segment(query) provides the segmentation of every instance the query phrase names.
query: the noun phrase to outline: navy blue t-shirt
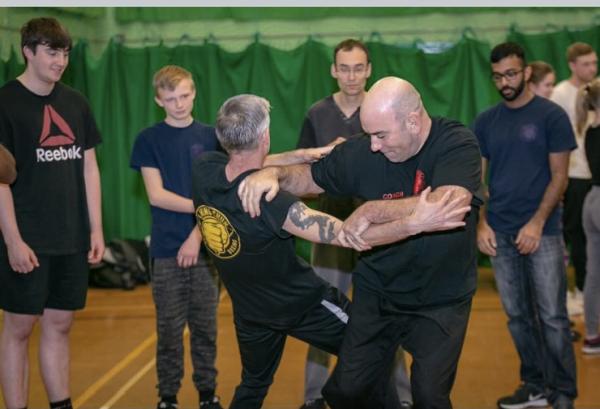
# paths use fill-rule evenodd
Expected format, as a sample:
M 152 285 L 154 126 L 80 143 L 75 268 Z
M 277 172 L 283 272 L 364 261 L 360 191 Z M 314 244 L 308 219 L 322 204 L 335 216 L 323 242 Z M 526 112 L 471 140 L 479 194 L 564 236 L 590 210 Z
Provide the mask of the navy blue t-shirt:
M 565 111 L 558 105 L 547 99 L 536 96 L 523 107 L 512 109 L 501 103 L 479 114 L 473 125 L 473 130 L 478 138 L 482 156 L 489 160 L 489 201 L 487 209 L 487 220 L 493 230 L 506 234 L 516 234 L 533 216 L 537 210 L 551 178 L 549 154 L 573 150 L 577 146 L 569 119 Z M 548 218 L 544 227 L 543 234 L 548 235 L 560 234 L 560 214 L 558 206 Z
M 214 128 L 195 121 L 190 126 L 183 128 L 173 127 L 164 122 L 159 123 L 142 131 L 138 136 L 134 145 L 130 162 L 130 167 L 139 171 L 142 167 L 157 168 L 160 172 L 164 188 L 178 195 L 192 199 L 192 162 L 203 153 L 216 150 L 219 146 Z M 161 258 L 175 257 L 181 245 L 187 238 L 195 225 L 194 215 L 171 211 L 151 206 L 152 221 L 151 244 L 150 250 L 152 257 Z

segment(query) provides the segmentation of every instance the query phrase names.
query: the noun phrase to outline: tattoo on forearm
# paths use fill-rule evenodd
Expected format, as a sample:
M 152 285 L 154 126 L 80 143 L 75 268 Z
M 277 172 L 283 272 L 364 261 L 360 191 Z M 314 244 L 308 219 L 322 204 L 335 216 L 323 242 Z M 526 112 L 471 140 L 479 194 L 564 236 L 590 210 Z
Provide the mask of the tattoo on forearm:
M 296 202 L 290 207 L 289 214 L 290 219 L 294 225 L 304 230 L 309 229 L 313 224 L 317 224 L 319 231 L 319 238 L 322 243 L 330 243 L 334 240 L 335 236 L 334 230 L 335 226 L 335 222 L 329 216 L 318 214 L 320 215 L 306 215 L 307 206 L 301 202 Z

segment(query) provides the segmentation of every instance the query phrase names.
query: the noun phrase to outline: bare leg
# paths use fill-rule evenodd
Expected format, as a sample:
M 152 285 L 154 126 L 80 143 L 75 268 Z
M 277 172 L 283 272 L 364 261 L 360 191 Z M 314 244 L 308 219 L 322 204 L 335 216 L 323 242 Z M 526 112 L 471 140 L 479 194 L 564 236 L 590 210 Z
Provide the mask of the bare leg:
M 36 322 L 39 317 L 35 315 L 17 314 L 4 311 L 4 320 L 2 332 L 0 336 L 0 381 L 4 399 L 7 409 L 12 409 L 27 407 L 29 373 L 28 364 L 28 348 L 29 338 Z
M 70 397 L 69 384 L 69 333 L 73 321 L 74 311 L 68 311 L 52 309 L 45 309 L 43 314 L 40 320 L 41 324 L 41 334 L 39 350 L 39 358 L 41 374 L 48 397 L 51 402 L 60 401 Z

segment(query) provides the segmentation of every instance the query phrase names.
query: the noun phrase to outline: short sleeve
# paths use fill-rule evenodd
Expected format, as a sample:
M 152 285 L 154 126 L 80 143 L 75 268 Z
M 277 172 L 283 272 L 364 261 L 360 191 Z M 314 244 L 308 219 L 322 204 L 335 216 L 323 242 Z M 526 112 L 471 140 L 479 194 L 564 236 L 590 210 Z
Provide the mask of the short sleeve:
M 130 162 L 130 167 L 134 169 L 139 171 L 143 167 L 159 168 L 157 161 L 152 151 L 149 141 L 149 136 L 146 132 L 141 132 L 137 137 L 133 147 Z
M 365 158 L 361 158 L 361 146 L 369 142 L 367 138 L 355 138 L 347 141 L 336 146 L 329 155 L 316 162 L 311 165 L 311 172 L 314 182 L 329 194 L 339 196 L 353 196 L 353 192 L 356 192 L 358 180 L 356 176 L 358 167 L 363 170 L 368 169 L 368 165 L 365 161 Z M 365 151 L 370 152 L 370 148 Z
M 287 231 L 283 230 L 283 225 L 287 217 L 290 207 L 296 202 L 300 201 L 297 197 L 286 191 L 280 191 L 276 197 L 271 202 L 267 202 L 264 198 L 261 201 L 261 220 L 267 228 L 270 231 L 282 238 L 287 238 L 291 236 Z
M 548 151 L 554 153 L 569 151 L 575 149 L 577 146 L 572 126 L 565 110 L 559 106 L 554 106 L 549 115 L 546 126 L 548 138 Z
M 481 186 L 481 157 L 478 145 L 475 138 L 469 130 L 465 128 L 462 130 L 455 130 L 459 135 L 446 139 L 452 141 L 445 145 L 435 164 L 435 169 L 431 184 L 433 189 L 442 186 L 453 185 L 462 187 L 469 191 L 473 196 L 474 204 L 479 205 L 483 202 L 483 194 Z
M 307 148 L 311 148 L 316 147 L 316 136 L 314 128 L 309 116 L 306 116 L 302 126 L 299 139 L 297 145 L 297 149 Z

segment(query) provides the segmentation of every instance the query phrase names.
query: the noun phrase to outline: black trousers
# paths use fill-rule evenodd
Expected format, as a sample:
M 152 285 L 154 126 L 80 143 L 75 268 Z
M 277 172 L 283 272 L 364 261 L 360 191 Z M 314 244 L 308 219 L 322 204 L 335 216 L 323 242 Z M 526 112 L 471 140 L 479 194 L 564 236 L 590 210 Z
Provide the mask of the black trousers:
M 333 287 L 330 286 L 321 303 L 293 322 L 285 323 L 259 323 L 233 315 L 242 363 L 242 377 L 240 385 L 236 388 L 230 409 L 256 409 L 261 408 L 281 359 L 286 339 L 288 335 L 295 337 L 329 353 L 337 355 L 342 344 L 350 307 L 350 302 L 346 296 Z M 386 407 L 395 409 L 399 405 L 397 396 L 394 392 L 393 386 L 388 376 L 388 384 L 385 391 L 380 395 L 387 396 L 390 402 Z
M 323 395 L 332 409 L 375 409 L 383 407 L 373 400 L 381 383 L 385 383 L 394 361 L 394 354 L 400 344 L 413 358 L 411 369 L 411 385 L 415 409 L 451 409 L 450 394 L 455 378 L 457 366 L 465 335 L 471 307 L 471 299 L 452 305 L 426 311 L 402 312 L 396 310 L 377 294 L 355 287 L 351 314 L 337 364 L 332 375 L 323 389 Z
M 563 223 L 563 233 L 565 241 L 570 247 L 570 257 L 575 270 L 575 281 L 578 289 L 583 290 L 584 286 L 586 271 L 586 238 L 582 223 L 582 212 L 584 199 L 591 188 L 591 180 L 587 179 L 583 179 L 569 178 L 567 189 L 564 196 Z

